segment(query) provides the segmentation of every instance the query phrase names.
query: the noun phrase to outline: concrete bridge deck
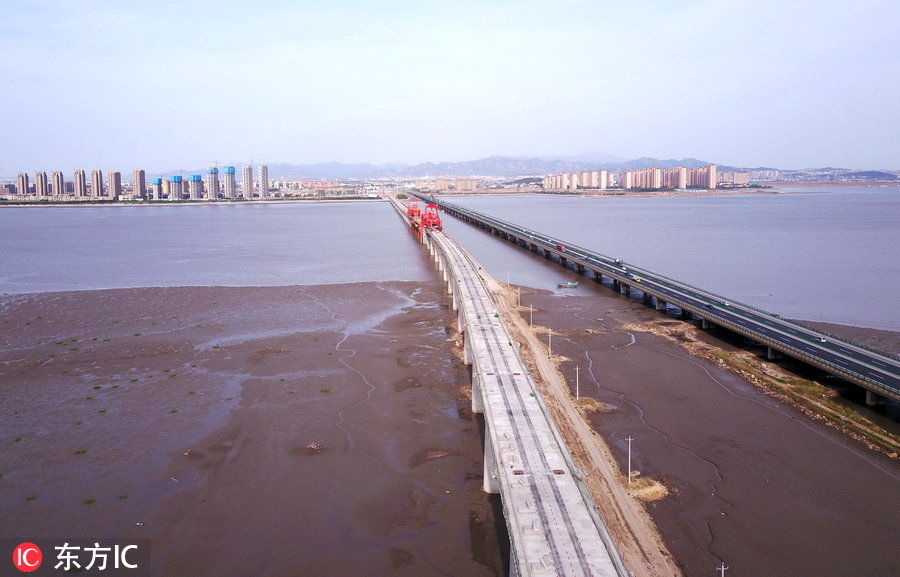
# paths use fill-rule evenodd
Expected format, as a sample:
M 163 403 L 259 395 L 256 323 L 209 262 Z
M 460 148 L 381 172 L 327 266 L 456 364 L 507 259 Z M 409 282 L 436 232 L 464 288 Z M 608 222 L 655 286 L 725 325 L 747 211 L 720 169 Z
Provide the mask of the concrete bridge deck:
M 780 353 L 796 358 L 860 386 L 868 390 L 867 399 L 873 404 L 878 395 L 900 401 L 900 362 L 896 359 L 781 318 L 777 315 L 729 299 L 628 263 L 621 263 L 610 257 L 512 223 L 423 194 L 416 194 L 419 198 L 436 204 L 448 213 L 548 258 L 555 258 L 564 266 L 571 266 L 578 272 L 591 271 L 597 281 L 608 275 L 613 281 L 613 285 L 623 293 L 640 290 L 645 301 L 662 311 L 670 304 L 701 319 L 704 325 L 719 325 L 768 347 L 770 358 Z
M 450 292 L 464 339 L 464 361 L 472 366 L 472 411 L 483 414 L 485 423 L 484 491 L 500 494 L 510 539 L 510 574 L 516 576 L 561 576 L 625 577 L 630 574 L 625 568 L 591 497 L 580 479 L 581 472 L 576 468 L 507 329 L 504 325 L 490 294 L 479 274 L 478 268 L 455 242 L 441 232 L 426 230 L 423 240 L 437 263 Z
M 599 519 L 593 501 L 576 479 L 577 472 L 550 418 L 507 330 L 498 316 L 496 306 L 473 266 L 455 242 L 439 232 L 428 232 L 427 240 L 444 272 L 458 310 L 460 329 L 464 336 L 464 359 L 472 366 L 473 412 L 484 413 L 486 429 L 484 469 L 484 490 L 493 493 L 500 493 L 511 540 L 511 573 L 515 575 L 602 576 L 627 575 Z

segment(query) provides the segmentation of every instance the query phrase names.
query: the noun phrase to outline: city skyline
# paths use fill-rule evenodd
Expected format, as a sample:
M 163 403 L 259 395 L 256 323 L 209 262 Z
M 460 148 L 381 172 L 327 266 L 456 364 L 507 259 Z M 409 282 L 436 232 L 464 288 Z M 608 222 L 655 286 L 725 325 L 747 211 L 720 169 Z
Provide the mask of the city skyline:
M 46 0 L 39 2 L 14 1 L 5 7 L 6 30 L 0 37 L 0 48 L 7 55 L 0 68 L 14 90 L 3 91 L 0 106 L 11 111 L 0 175 L 39 171 L 52 164 L 67 172 L 86 165 L 126 168 L 138 157 L 150 173 L 180 166 L 205 166 L 258 154 L 272 162 L 397 162 L 454 161 L 496 155 L 533 157 L 601 150 L 627 157 L 703 158 L 725 165 L 790 167 L 839 166 L 856 169 L 894 169 L 900 144 L 900 111 L 893 101 L 900 88 L 896 67 L 900 9 L 895 3 L 873 0 L 857 2 L 645 2 L 637 6 L 606 2 L 455 3 L 452 7 L 393 2 L 374 7 L 359 1 L 330 4 L 265 0 L 249 9 L 237 2 L 134 2 L 119 6 L 95 0 L 77 4 Z M 237 72 L 247 69 L 260 81 L 239 85 Z M 175 43 L 159 30 L 185 30 Z M 159 91 L 160 83 L 178 85 L 179 91 Z M 63 93 L 49 89 L 61 83 L 74 88 Z

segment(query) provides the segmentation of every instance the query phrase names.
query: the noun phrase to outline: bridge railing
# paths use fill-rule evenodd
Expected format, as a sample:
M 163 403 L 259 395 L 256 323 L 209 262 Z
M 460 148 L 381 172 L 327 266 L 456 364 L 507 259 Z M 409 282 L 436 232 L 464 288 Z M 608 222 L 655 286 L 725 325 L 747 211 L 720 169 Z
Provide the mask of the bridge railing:
M 784 326 L 794 326 L 826 336 L 836 341 L 894 360 L 900 360 L 900 355 L 884 351 L 871 346 L 853 341 L 845 337 L 824 331 L 800 322 L 785 319 L 780 315 L 757 307 L 658 273 L 633 265 L 631 270 L 695 291 L 701 295 L 711 297 L 728 302 L 739 307 L 749 309 L 773 319 L 778 324 Z M 549 244 L 563 244 L 567 247 L 567 251 L 574 249 L 582 253 L 583 258 L 597 258 L 608 261 L 604 264 L 612 267 L 616 266 L 613 258 L 591 250 L 538 232 L 491 216 L 484 213 L 426 195 L 421 195 L 435 203 L 484 221 L 514 234 L 526 234 L 531 235 Z M 697 314 L 705 315 L 709 313 L 701 312 Z

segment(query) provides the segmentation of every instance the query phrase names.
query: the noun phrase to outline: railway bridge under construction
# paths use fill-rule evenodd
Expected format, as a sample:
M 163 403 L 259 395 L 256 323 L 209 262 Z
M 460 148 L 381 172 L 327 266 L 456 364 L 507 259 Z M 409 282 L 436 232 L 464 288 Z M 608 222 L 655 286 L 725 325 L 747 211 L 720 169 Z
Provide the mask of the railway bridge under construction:
M 472 367 L 472 411 L 483 415 L 485 426 L 483 490 L 500 495 L 510 540 L 510 576 L 625 577 L 629 575 L 592 498 L 524 363 L 475 264 L 459 246 L 442 232 L 435 212 L 426 210 L 427 218 L 417 210 L 394 204 L 409 226 L 415 226 L 435 260 L 447 286 L 464 340 L 464 361 Z

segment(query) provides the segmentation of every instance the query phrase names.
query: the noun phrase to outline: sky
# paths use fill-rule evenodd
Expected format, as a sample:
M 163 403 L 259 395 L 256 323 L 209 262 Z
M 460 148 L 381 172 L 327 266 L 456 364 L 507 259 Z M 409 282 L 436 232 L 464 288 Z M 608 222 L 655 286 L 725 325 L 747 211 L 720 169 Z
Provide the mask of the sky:
M 0 73 L 4 83 L 0 95 L 0 177 L 39 170 L 119 169 L 177 170 L 230 162 L 388 162 L 461 161 L 495 155 L 546 156 L 595 152 L 623 157 L 696 158 L 727 165 L 790 168 L 833 166 L 864 169 L 900 169 L 900 4 L 894 0 L 739 0 L 717 1 L 641 0 L 396 1 L 206 0 L 0 0 Z

